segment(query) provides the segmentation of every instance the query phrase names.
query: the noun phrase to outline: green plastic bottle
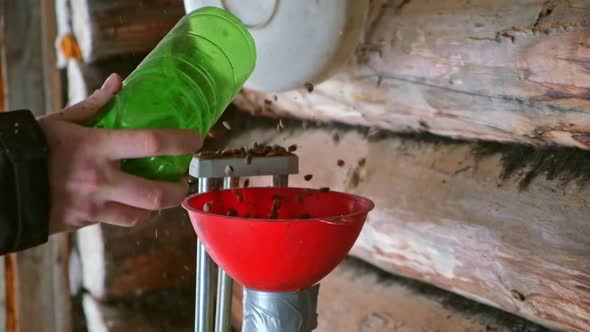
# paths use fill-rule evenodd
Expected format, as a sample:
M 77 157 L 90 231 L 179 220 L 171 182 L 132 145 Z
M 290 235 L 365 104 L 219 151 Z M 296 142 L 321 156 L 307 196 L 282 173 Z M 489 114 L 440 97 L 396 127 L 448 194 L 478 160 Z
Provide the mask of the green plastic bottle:
M 156 47 L 123 82 L 123 88 L 98 114 L 90 123 L 92 127 L 117 129 L 130 128 L 167 128 L 192 129 L 205 136 L 227 107 L 236 96 L 243 85 L 254 70 L 256 58 L 256 52 L 253 38 L 239 19 L 227 11 L 216 7 L 204 7 L 186 15 L 177 24 L 160 42 Z M 192 155 L 169 156 L 122 160 L 122 169 L 127 172 L 147 178 L 168 181 L 176 181 L 186 174 Z

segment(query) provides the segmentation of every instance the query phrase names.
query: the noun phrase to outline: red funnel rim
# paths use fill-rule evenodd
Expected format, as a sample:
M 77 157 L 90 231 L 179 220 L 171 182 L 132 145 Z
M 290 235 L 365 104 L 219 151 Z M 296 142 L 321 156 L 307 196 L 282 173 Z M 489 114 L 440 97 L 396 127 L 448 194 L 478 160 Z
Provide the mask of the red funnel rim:
M 364 197 L 352 194 L 336 191 L 331 191 L 329 192 L 351 197 L 364 203 L 365 207 L 349 214 L 333 216 L 344 220 L 355 217 L 359 215 L 368 214 L 375 206 L 374 202 Z M 317 222 L 318 220 L 323 221 L 331 218 L 317 218 L 303 219 L 293 218 L 287 219 L 249 218 L 246 220 L 277 223 L 278 222 L 288 222 L 297 221 L 298 223 L 305 222 Z M 219 216 L 219 214 L 209 213 L 193 207 L 188 203 L 193 197 L 206 193 L 196 193 L 188 196 L 183 200 L 182 205 L 183 208 L 189 211 L 205 215 L 214 216 Z M 218 192 L 230 191 L 234 189 L 243 190 L 267 190 L 270 188 L 264 187 L 255 187 L 241 188 L 237 188 L 220 190 Z M 301 190 L 311 190 L 317 192 L 321 192 L 320 190 L 307 188 L 295 187 L 288 187 L 288 189 Z M 234 216 L 222 216 L 227 219 L 244 220 L 244 217 Z M 281 189 L 287 189 L 286 187 Z M 334 222 L 337 224 L 340 222 Z

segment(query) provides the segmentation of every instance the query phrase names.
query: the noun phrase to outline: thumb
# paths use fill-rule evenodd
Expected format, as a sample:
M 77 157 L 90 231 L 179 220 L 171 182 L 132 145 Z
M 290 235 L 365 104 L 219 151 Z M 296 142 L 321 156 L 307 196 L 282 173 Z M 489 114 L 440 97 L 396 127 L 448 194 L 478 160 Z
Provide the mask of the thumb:
M 122 86 L 122 78 L 117 74 L 113 72 L 105 81 L 100 89 L 94 91 L 94 93 L 82 101 L 71 106 L 58 113 L 61 120 L 83 124 L 85 123 L 112 98 L 115 94 L 121 90 Z

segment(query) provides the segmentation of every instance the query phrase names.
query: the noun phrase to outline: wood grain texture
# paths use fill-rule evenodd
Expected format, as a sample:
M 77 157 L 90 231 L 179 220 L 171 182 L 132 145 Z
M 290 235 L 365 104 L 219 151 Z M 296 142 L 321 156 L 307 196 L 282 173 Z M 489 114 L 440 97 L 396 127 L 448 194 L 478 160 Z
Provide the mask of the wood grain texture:
M 43 54 L 40 16 L 41 10 L 40 1 L 6 1 L 2 3 L 5 11 L 4 24 L 4 40 L 3 55 L 5 60 L 4 67 L 6 85 L 5 90 L 5 102 L 8 110 L 23 109 L 30 109 L 35 115 L 41 115 L 46 112 L 45 103 Z
M 46 82 L 53 76 L 56 69 L 47 58 L 49 49 L 43 40 L 55 38 L 55 31 L 50 29 L 52 17 L 40 18 L 45 14 L 50 15 L 53 1 L 49 0 L 38 1 L 29 0 L 25 1 L 2 1 L 4 13 L 3 32 L 3 67 L 5 83 L 5 105 L 7 110 L 28 109 L 37 115 L 49 113 L 60 103 L 59 98 L 47 90 Z M 64 236 L 52 236 L 47 244 L 15 254 L 10 259 L 10 268 L 5 269 L 12 288 L 7 291 L 10 295 L 7 330 L 11 332 L 24 331 L 28 332 L 47 331 L 71 331 L 71 307 L 67 279 L 67 258 L 62 250 L 66 239 Z
M 316 332 L 387 332 L 429 332 L 433 331 L 446 332 L 468 332 L 501 331 L 544 332 L 548 330 L 531 322 L 424 284 L 393 276 L 358 261 L 349 259 L 342 264 L 322 281 L 319 302 L 319 326 Z M 83 304 L 89 332 L 166 331 L 192 331 L 193 323 L 194 289 L 171 291 L 162 291 L 135 299 L 105 302 L 98 301 L 88 294 L 84 296 Z M 232 301 L 239 306 L 234 306 L 232 314 L 238 320 L 234 327 L 234 331 L 240 331 L 241 315 L 241 292 L 237 292 Z
M 464 332 L 507 331 L 536 332 L 547 331 L 545 328 L 515 316 L 424 284 L 399 277 L 393 276 L 357 260 L 350 258 L 344 261 L 321 282 L 318 306 L 318 327 L 315 332 L 330 332 L 334 331 L 345 332 L 409 332 L 413 331 Z M 241 328 L 241 311 L 234 310 L 233 313 L 236 330 Z M 242 292 L 234 292 L 233 300 L 237 309 L 241 309 Z
M 131 331 L 154 332 L 185 332 L 193 331 L 194 299 L 194 288 L 182 290 L 157 292 L 138 299 L 131 298 L 126 301 L 104 302 L 94 299 L 89 293 L 83 296 L 83 308 L 87 323 L 87 332 L 127 332 Z
M 68 99 L 67 105 L 71 105 L 84 99 L 91 94 L 94 90 L 99 89 L 108 76 L 112 73 L 117 73 L 125 78 L 138 65 L 142 58 L 141 54 L 139 56 L 116 57 L 110 59 L 89 64 L 77 60 L 71 59 L 67 60 L 66 67 L 66 75 L 68 83 L 67 93 Z
M 391 272 L 420 280 L 519 315 L 548 326 L 576 331 L 590 330 L 590 309 L 587 290 L 590 286 L 590 228 L 586 222 L 590 212 L 590 188 L 579 185 L 570 175 L 536 170 L 538 177 L 530 176 L 530 166 L 512 171 L 513 176 L 503 180 L 504 157 L 517 147 L 502 147 L 506 151 L 479 156 L 473 151 L 488 145 L 429 138 L 389 137 L 368 141 L 361 130 L 313 127 L 303 130 L 292 120 L 287 130 L 277 134 L 274 121 L 238 117 L 230 122 L 233 128 L 228 146 L 235 147 L 257 142 L 285 145 L 297 144 L 300 160 L 300 175 L 291 177 L 290 186 L 328 187 L 369 197 L 376 203 L 376 209 L 372 212 L 351 254 Z M 590 158 L 585 152 L 573 150 L 584 165 Z M 534 150 L 517 153 L 517 159 L 527 159 Z M 252 178 L 251 185 L 268 185 L 263 180 Z M 524 188 L 520 179 L 529 176 L 528 185 Z M 306 174 L 314 174 L 309 183 L 302 178 Z M 344 160 L 345 166 L 337 167 L 337 159 Z M 538 161 L 533 157 L 531 163 L 534 168 Z M 547 152 L 546 160 L 550 161 L 552 152 Z M 578 159 L 570 155 L 570 163 Z M 562 169 L 570 166 L 558 165 Z
M 6 258 L 0 259 L 0 308 L 4 308 L 4 310 L 0 310 L 0 327 L 3 327 L 8 330 L 7 314 L 8 310 L 7 291 L 7 279 L 8 275 L 6 274 L 5 265 L 5 261 L 9 257 L 4 257 Z M 0 56 L 0 112 L 5 111 L 4 94 L 4 80 L 5 82 L 4 73 L 4 60 L 2 56 Z M 3 26 L 4 18 L 4 6 L 0 4 L 0 49 L 3 49 L 3 38 L 4 30 Z
M 278 100 L 271 105 L 265 104 L 264 99 L 273 100 L 273 95 L 245 89 L 236 102 L 241 108 L 254 112 L 268 110 L 300 118 L 339 122 L 401 132 L 427 132 L 457 138 L 509 141 L 538 145 L 562 145 L 590 149 L 590 6 L 587 1 L 504 0 L 446 1 L 414 0 L 376 0 L 371 3 L 371 12 L 362 43 L 358 46 L 355 56 L 331 79 L 316 86 L 311 94 L 305 89 L 277 94 Z
M 132 0 L 120 1 L 98 0 L 71 0 L 72 28 L 80 47 L 85 62 L 92 62 L 118 55 L 137 54 L 147 53 L 152 50 L 160 40 L 176 23 L 184 14 L 183 0 L 146 0 L 136 1 Z
M 43 38 L 42 36 L 41 44 L 43 55 L 44 81 L 44 90 L 46 91 L 45 106 L 46 112 L 51 112 L 62 109 L 64 105 L 64 95 L 62 77 L 62 72 L 58 69 L 57 56 L 54 43 L 57 37 L 57 33 L 56 0 L 41 0 L 41 16 L 40 16 Z
M 7 293 L 6 273 L 5 264 L 5 257 L 0 260 L 0 326 L 7 330 L 7 314 L 8 310 Z
M 82 285 L 93 298 L 104 301 L 116 299 L 131 298 L 142 294 L 164 289 L 194 286 L 196 253 L 196 237 L 185 212 L 179 208 L 164 211 L 132 228 L 124 228 L 107 225 L 93 225 L 77 231 L 77 241 L 82 269 Z

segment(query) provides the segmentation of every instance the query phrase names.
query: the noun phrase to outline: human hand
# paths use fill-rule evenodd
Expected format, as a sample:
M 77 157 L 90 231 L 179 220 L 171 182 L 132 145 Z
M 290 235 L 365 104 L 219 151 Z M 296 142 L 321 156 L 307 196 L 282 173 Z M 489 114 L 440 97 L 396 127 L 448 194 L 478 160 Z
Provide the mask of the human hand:
M 40 125 L 46 135 L 50 151 L 49 168 L 49 182 L 51 198 L 50 234 L 73 230 L 98 222 L 122 226 L 132 226 L 148 217 L 151 211 L 177 206 L 188 192 L 188 186 L 185 180 L 177 183 L 153 181 L 127 174 L 120 170 L 120 159 L 193 153 L 201 147 L 203 141 L 199 134 L 191 130 L 161 129 L 116 130 L 89 128 L 83 125 L 121 89 L 122 83 L 121 77 L 113 73 L 100 88 L 85 100 L 59 112 L 48 115 L 39 119 Z

